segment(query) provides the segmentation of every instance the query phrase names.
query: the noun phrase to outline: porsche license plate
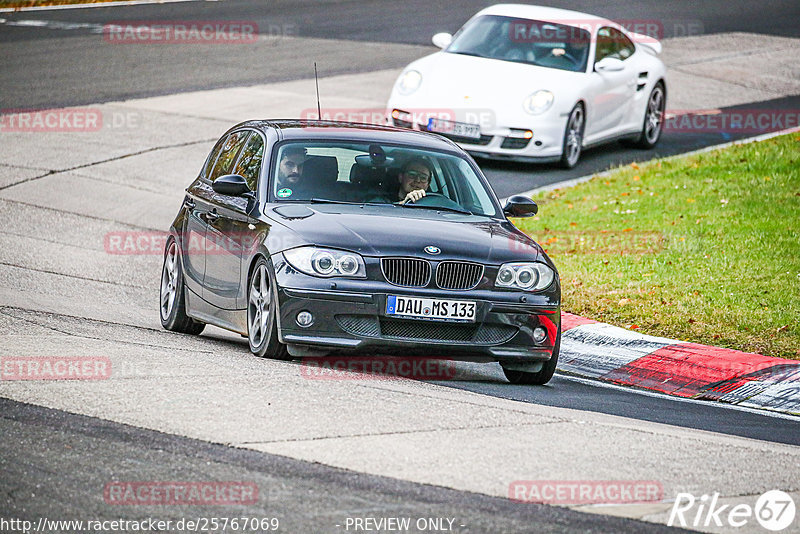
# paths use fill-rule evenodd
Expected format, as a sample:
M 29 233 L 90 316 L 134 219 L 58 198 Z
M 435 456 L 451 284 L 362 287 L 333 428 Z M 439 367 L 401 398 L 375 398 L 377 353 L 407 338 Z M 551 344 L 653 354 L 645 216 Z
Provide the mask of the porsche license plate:
M 472 301 L 449 300 L 398 296 L 389 295 L 387 299 L 386 308 L 386 315 L 434 320 L 469 322 L 474 322 L 476 314 L 476 303 Z
M 476 124 L 465 123 L 433 118 L 429 118 L 427 128 L 431 132 L 441 133 L 474 139 L 480 139 L 480 126 Z

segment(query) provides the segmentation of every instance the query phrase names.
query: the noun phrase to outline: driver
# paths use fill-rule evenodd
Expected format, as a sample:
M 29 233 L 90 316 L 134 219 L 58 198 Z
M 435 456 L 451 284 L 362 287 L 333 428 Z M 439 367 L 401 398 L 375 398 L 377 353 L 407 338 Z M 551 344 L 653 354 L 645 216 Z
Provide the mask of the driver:
M 300 183 L 303 164 L 306 159 L 306 149 L 301 146 L 292 145 L 285 148 L 282 153 L 278 169 L 276 192 L 285 188 L 292 190 L 297 190 Z
M 425 196 L 430 184 L 432 174 L 432 170 L 427 161 L 421 158 L 414 158 L 406 162 L 398 176 L 400 186 L 397 197 L 401 204 L 405 204 L 408 202 L 416 202 Z

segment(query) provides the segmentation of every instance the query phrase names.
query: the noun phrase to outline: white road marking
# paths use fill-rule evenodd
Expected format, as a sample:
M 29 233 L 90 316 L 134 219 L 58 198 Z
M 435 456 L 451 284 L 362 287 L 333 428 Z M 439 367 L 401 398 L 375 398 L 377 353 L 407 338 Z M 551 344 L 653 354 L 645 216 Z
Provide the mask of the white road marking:
M 33 20 L 25 20 L 27 19 L 16 20 L 0 19 L 0 24 L 4 24 L 8 26 L 25 27 L 36 27 L 57 30 L 66 30 L 89 29 L 93 33 L 102 33 L 105 25 L 90 23 L 76 23 L 55 21 Z

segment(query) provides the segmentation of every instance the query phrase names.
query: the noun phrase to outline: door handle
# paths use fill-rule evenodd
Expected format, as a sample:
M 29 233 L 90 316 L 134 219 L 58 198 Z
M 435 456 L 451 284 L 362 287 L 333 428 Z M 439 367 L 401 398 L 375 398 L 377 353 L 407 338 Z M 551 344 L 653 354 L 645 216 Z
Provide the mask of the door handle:
M 211 211 L 206 214 L 206 218 L 209 223 L 213 223 L 214 222 L 220 217 L 215 208 Z
M 187 209 L 191 210 L 195 209 L 196 205 L 196 202 L 190 198 L 186 198 L 184 201 L 184 205 Z

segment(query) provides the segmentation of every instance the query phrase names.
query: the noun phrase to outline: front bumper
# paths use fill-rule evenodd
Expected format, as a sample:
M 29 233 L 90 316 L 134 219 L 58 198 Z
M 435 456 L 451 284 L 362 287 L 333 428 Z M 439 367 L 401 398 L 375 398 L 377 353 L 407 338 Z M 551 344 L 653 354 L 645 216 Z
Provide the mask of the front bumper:
M 567 115 L 560 115 L 554 111 L 541 116 L 524 117 L 516 120 L 502 121 L 496 118 L 491 125 L 482 125 L 480 139 L 473 139 L 435 132 L 456 142 L 460 147 L 474 156 L 491 159 L 530 162 L 550 162 L 559 160 L 562 154 Z M 388 120 L 390 125 L 428 132 L 426 124 L 420 121 L 425 119 L 412 112 L 400 113 L 395 117 L 390 113 Z M 392 107 L 390 103 L 391 113 L 404 111 L 401 107 Z M 523 136 L 526 130 L 531 131 L 531 137 L 527 139 Z
M 276 263 L 276 277 L 278 284 L 279 336 L 281 341 L 287 344 L 329 352 L 344 350 L 360 353 L 397 354 L 419 356 L 446 356 L 461 360 L 517 362 L 549 361 L 559 331 L 560 309 L 558 301 L 553 302 L 552 296 L 511 291 L 491 291 L 481 290 L 459 291 L 396 287 L 386 282 L 370 280 L 322 279 L 302 274 Z M 476 320 L 473 324 L 398 318 L 385 315 L 386 301 L 388 295 L 398 295 L 476 301 Z M 296 316 L 303 311 L 310 312 L 314 319 L 310 326 L 300 327 Z M 535 343 L 532 331 L 539 326 L 544 327 L 548 334 L 543 342 Z M 526 302 L 519 302 L 524 295 Z

